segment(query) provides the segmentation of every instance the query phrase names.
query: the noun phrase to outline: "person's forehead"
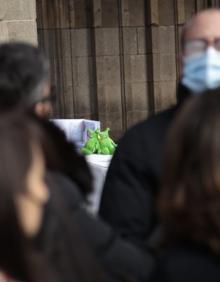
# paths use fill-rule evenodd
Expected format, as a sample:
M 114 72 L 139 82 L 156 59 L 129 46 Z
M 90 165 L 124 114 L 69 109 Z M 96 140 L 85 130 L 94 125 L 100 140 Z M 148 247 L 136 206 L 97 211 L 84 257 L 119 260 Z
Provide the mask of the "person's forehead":
M 209 40 L 214 40 L 212 39 L 219 37 L 220 39 L 220 11 L 214 11 L 210 12 L 204 12 L 194 17 L 189 25 L 186 30 L 185 35 L 185 40 L 189 40 L 194 39 L 201 38 Z

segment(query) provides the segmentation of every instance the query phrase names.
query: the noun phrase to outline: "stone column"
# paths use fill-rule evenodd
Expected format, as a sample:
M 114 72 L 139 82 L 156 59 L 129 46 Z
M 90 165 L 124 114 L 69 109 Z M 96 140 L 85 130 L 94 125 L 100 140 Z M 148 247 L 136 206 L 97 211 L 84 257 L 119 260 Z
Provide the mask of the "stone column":
M 0 0 L 0 42 L 11 41 L 23 41 L 34 44 L 37 44 L 37 38 L 36 15 L 36 0 Z

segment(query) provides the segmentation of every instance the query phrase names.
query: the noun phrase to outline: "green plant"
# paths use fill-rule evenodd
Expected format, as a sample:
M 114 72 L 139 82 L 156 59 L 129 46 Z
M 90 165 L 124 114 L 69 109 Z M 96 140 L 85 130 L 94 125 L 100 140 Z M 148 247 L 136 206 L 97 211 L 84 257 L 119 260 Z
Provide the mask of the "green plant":
M 83 147 L 82 146 L 81 152 L 86 155 L 95 154 L 112 155 L 114 152 L 117 145 L 115 143 L 109 136 L 109 132 L 110 130 L 111 129 L 107 128 L 103 131 L 99 131 L 101 130 L 99 129 L 94 130 L 88 129 L 89 138 Z

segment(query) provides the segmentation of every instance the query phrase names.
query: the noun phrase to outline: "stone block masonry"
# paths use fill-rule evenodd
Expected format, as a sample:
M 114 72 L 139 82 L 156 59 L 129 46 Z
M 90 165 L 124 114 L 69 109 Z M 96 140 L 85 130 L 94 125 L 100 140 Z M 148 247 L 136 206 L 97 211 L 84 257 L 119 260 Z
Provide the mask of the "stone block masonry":
M 0 0 L 0 43 L 10 41 L 22 41 L 37 45 L 37 37 L 36 14 L 36 0 Z

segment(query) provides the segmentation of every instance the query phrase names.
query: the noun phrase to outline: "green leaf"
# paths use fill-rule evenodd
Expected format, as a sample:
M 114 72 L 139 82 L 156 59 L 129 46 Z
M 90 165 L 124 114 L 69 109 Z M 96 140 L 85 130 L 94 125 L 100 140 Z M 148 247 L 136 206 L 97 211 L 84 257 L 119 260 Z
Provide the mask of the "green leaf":
M 84 148 L 81 148 L 81 152 L 85 155 L 89 155 L 93 153 L 93 152 L 88 149 Z
M 106 147 L 105 147 L 101 149 L 101 153 L 105 155 L 109 155 L 110 153 L 109 149 Z

